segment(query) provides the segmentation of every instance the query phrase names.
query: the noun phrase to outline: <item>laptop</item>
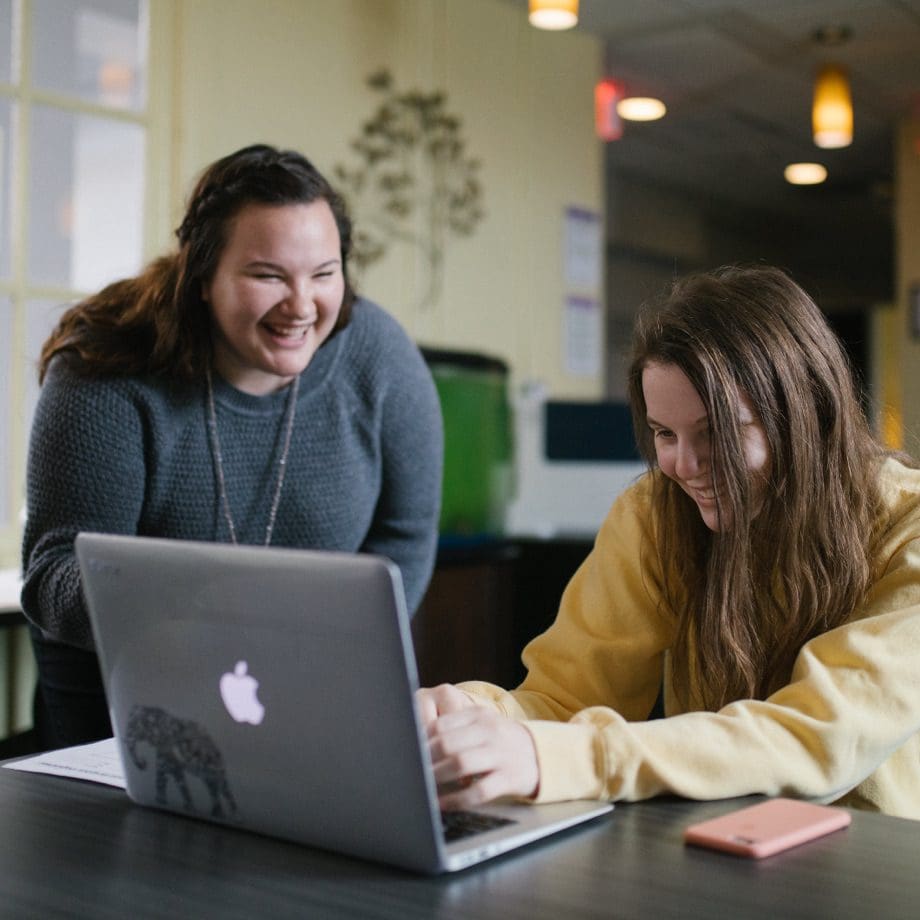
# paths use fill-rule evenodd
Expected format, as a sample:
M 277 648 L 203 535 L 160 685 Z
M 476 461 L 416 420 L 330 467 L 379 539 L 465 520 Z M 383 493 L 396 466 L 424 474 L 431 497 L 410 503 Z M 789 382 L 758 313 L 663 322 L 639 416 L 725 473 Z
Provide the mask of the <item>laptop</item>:
M 392 562 L 379 556 L 82 533 L 76 538 L 76 551 L 128 793 L 134 802 L 429 874 L 458 870 L 611 811 L 611 803 L 581 801 L 543 805 L 501 803 L 442 820 L 424 735 L 416 710 L 417 674 L 400 572 Z

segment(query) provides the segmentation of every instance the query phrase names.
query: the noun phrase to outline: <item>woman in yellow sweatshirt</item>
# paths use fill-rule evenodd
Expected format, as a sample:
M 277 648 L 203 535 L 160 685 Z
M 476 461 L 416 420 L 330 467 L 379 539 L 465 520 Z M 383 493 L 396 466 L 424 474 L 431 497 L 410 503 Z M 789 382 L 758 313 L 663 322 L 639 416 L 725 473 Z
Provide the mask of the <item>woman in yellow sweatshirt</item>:
M 639 800 L 667 792 L 704 800 L 755 793 L 799 796 L 920 819 L 920 472 L 883 450 L 870 435 L 842 348 L 814 302 L 779 269 L 733 267 L 679 281 L 661 304 L 639 316 L 628 383 L 635 428 L 651 471 L 616 499 L 591 553 L 567 586 L 555 624 L 523 651 L 529 675 L 513 692 L 480 682 L 421 690 L 419 700 L 443 808 L 466 808 L 506 794 L 541 802 L 577 798 Z M 648 718 L 662 686 L 666 718 Z

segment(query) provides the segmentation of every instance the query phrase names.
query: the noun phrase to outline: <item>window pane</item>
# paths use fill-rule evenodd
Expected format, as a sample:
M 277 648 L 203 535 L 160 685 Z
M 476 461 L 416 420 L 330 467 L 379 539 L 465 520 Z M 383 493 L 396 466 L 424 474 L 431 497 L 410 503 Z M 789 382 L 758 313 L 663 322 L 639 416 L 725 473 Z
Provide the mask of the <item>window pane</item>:
M 12 351 L 11 347 L 12 337 L 12 308 L 9 298 L 0 296 L 0 432 L 9 433 L 11 425 L 11 383 Z M 12 516 L 10 493 L 11 464 L 10 439 L 8 435 L 0 437 L 0 526 L 9 523 Z
M 9 279 L 11 271 L 11 208 L 13 147 L 12 140 L 12 128 L 14 107 L 10 100 L 0 97 L 0 278 Z
M 0 82 L 12 82 L 12 12 L 13 0 L 0 0 Z
M 28 210 L 28 268 L 30 281 L 36 284 L 52 284 L 84 291 L 94 290 L 115 279 L 135 274 L 141 265 L 144 162 L 144 132 L 141 126 L 67 112 L 37 105 L 33 109 Z
M 70 304 L 64 304 L 47 300 L 33 300 L 26 303 L 26 332 L 25 353 L 22 365 L 25 370 L 25 398 L 23 408 L 23 430 L 28 434 L 31 429 L 31 424 L 40 389 L 38 382 L 38 362 L 42 347 L 64 311 Z
M 32 25 L 33 39 L 33 80 L 36 88 L 77 96 L 87 101 L 121 109 L 142 110 L 146 103 L 146 28 L 146 0 L 34 0 Z

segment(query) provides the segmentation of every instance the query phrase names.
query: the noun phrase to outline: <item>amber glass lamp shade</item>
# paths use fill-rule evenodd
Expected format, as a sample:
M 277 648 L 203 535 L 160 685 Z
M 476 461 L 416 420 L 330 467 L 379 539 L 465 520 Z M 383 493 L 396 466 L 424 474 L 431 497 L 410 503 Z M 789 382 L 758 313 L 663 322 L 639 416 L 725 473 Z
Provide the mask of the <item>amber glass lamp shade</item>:
M 827 65 L 819 72 L 815 85 L 812 114 L 813 138 L 816 146 L 827 149 L 846 147 L 853 141 L 853 112 L 849 81 L 846 73 L 841 67 L 834 65 Z
M 529 0 L 529 21 L 535 27 L 548 30 L 562 30 L 574 27 L 578 20 L 578 0 Z

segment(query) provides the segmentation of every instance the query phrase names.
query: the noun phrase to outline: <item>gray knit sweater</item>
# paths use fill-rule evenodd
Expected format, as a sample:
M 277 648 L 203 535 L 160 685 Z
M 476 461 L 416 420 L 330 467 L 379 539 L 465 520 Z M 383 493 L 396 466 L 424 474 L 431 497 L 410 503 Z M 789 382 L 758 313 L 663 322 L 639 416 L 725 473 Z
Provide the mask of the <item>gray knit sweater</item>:
M 23 547 L 23 612 L 50 638 L 89 649 L 92 643 L 73 546 L 74 536 L 82 530 L 225 542 L 231 540 L 219 498 L 214 459 L 208 439 L 205 386 L 181 390 L 159 380 L 131 378 L 85 379 L 57 358 L 45 380 L 32 429 L 28 467 L 27 518 Z M 379 553 L 392 559 L 401 568 L 410 612 L 419 605 L 431 574 L 436 549 L 442 466 L 442 423 L 436 389 L 418 350 L 393 318 L 369 301 L 356 301 L 350 324 L 318 351 L 301 377 L 296 417 L 272 545 Z M 214 382 L 218 431 L 230 508 L 240 543 L 263 543 L 275 489 L 287 390 L 261 398 L 240 392 L 217 378 Z

